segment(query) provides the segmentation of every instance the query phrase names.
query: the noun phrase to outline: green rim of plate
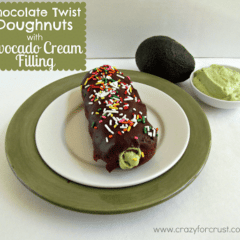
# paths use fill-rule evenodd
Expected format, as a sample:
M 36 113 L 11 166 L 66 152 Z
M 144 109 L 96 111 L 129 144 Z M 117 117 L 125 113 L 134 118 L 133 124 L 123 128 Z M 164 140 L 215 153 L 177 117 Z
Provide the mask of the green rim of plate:
M 38 152 L 35 141 L 35 131 L 37 123 L 42 113 L 51 102 L 64 93 L 80 85 L 85 72 L 66 77 L 52 83 L 41 89 L 34 94 L 22 104 L 13 117 L 8 127 L 5 144 L 7 157 L 11 168 L 17 177 L 27 188 L 40 197 L 58 206 L 76 211 L 97 214 L 114 214 L 131 212 L 141 210 L 161 203 L 169 199 L 177 194 L 187 187 L 196 178 L 203 168 L 207 160 L 210 151 L 211 143 L 211 133 L 209 124 L 206 116 L 196 101 L 187 93 L 175 84 L 156 76 L 141 72 L 129 70 L 120 70 L 126 75 L 130 76 L 132 81 L 143 83 L 156 88 L 166 93 L 178 102 L 185 112 L 188 118 L 190 125 L 190 138 L 188 146 L 185 152 L 177 164 L 164 174 L 148 182 L 138 185 L 125 188 L 109 189 L 89 187 L 72 182 L 62 177 L 50 169 L 43 161 Z

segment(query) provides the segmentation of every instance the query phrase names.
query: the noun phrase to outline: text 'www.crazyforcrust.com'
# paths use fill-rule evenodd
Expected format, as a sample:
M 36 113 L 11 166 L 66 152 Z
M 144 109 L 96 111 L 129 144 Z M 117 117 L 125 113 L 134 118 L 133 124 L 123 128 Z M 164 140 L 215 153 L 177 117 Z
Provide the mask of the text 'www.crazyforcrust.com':
M 196 227 L 174 227 L 176 228 L 168 227 L 157 227 L 153 228 L 153 231 L 156 233 L 188 233 L 192 234 L 205 233 L 237 233 L 235 234 L 239 233 L 240 235 L 240 227 L 228 227 L 230 226 L 222 227 L 202 227 L 199 225 Z

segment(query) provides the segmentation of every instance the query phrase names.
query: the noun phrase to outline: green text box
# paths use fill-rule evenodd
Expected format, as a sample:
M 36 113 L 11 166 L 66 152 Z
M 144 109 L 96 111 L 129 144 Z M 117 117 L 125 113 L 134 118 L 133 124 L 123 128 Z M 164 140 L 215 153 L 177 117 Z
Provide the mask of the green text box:
M 86 2 L 54 2 L 50 3 L 38 2 L 17 2 L 9 3 L 0 2 L 0 69 L 5 70 L 85 70 L 86 58 Z

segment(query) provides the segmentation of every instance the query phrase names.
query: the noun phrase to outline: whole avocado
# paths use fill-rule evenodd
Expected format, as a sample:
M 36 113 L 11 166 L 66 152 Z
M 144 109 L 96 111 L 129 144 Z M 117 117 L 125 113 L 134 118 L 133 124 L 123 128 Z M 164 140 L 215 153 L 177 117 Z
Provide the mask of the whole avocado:
M 139 46 L 136 52 L 136 63 L 140 71 L 152 74 L 160 77 L 170 81 L 174 83 L 182 82 L 189 78 L 190 74 L 194 70 L 195 66 L 195 61 L 192 55 L 179 43 L 173 39 L 169 37 L 165 36 L 153 36 L 143 41 Z

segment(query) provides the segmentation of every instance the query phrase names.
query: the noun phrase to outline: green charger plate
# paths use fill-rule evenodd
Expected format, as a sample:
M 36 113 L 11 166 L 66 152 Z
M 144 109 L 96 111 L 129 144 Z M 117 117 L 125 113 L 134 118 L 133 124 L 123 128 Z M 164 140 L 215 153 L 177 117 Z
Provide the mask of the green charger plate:
M 25 101 L 15 114 L 12 119 L 9 125 L 6 136 L 6 152 L 9 163 L 16 176 L 27 188 L 40 197 L 56 205 L 69 209 L 82 212 L 100 214 L 113 214 L 131 212 L 141 210 L 156 205 L 165 201 L 176 195 L 188 186 L 196 178 L 203 168 L 207 160 L 209 154 L 211 143 L 211 133 L 209 124 L 206 116 L 198 104 L 191 96 L 176 85 L 156 76 L 140 72 L 128 70 L 120 70 L 126 75 L 130 76 L 132 81 L 143 83 L 156 88 L 166 93 L 178 102 L 185 112 L 188 118 L 190 125 L 190 138 L 188 146 L 184 154 L 176 165 L 164 174 L 148 182 L 138 185 L 125 188 L 109 189 L 89 187 L 69 181 L 51 170 L 43 161 L 38 152 L 35 141 L 35 131 L 37 123 L 42 113 L 52 101 L 64 93 L 80 85 L 83 77 L 86 73 L 80 73 L 61 79 L 50 84 L 38 91 Z

